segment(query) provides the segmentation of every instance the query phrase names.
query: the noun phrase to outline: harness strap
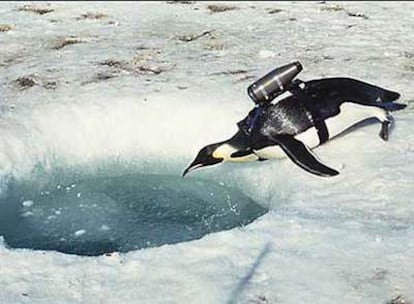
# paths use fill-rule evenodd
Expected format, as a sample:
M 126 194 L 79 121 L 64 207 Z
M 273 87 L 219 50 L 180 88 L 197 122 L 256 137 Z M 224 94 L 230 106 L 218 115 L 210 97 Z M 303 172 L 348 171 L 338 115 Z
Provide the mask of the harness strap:
M 261 114 L 263 110 L 263 107 L 261 106 L 257 106 L 254 110 L 253 116 L 247 121 L 247 131 L 250 133 L 252 130 L 257 120 Z
M 329 132 L 327 128 L 327 126 L 324 119 L 320 118 L 319 114 L 318 116 L 318 111 L 315 109 L 314 102 L 313 98 L 306 94 L 302 89 L 297 86 L 296 87 L 295 94 L 300 94 L 302 99 L 304 100 L 304 105 L 306 109 L 307 110 L 308 110 L 310 114 L 315 127 L 317 129 L 317 133 L 319 138 L 319 145 L 321 145 L 329 140 Z
M 313 121 L 318 134 L 319 140 L 319 144 L 321 145 L 329 140 L 329 132 L 326 125 L 325 121 L 317 118 L 312 114 L 311 113 Z

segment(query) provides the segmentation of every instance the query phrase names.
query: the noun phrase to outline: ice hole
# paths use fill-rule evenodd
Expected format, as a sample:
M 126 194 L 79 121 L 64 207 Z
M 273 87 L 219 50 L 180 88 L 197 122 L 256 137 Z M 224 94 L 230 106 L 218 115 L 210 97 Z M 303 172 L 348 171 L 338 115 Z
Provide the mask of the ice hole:
M 4 237 L 6 244 L 13 248 L 28 248 L 38 250 L 54 250 L 65 253 L 93 256 L 116 251 L 123 252 L 138 249 L 182 242 L 197 239 L 210 233 L 246 225 L 268 211 L 237 189 L 224 186 L 213 181 L 196 179 L 192 177 L 184 179 L 178 176 L 133 174 L 121 176 L 92 178 L 66 185 L 56 184 L 34 190 L 19 184 L 13 185 L 0 201 L 0 235 Z

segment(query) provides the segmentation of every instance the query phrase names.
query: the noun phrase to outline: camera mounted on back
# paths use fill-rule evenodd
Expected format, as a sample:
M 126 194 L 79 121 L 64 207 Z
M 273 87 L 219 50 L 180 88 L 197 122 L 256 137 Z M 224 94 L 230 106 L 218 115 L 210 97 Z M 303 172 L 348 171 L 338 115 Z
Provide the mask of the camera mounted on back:
M 279 95 L 285 92 L 289 87 L 292 83 L 293 79 L 302 71 L 303 67 L 299 62 L 294 62 L 277 68 L 271 71 L 267 74 L 250 85 L 247 90 L 248 94 L 255 104 L 259 106 L 265 105 L 269 103 Z

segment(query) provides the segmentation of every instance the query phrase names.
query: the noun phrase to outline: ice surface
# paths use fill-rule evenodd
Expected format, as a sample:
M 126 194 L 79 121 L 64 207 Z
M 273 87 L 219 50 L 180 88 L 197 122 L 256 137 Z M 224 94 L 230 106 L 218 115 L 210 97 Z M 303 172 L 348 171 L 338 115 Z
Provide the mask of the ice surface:
M 236 131 L 236 124 L 253 106 L 246 93 L 247 86 L 257 77 L 277 66 L 299 59 L 305 68 L 299 77 L 305 80 L 328 76 L 353 77 L 400 92 L 408 108 L 395 114 L 395 126 L 388 143 L 378 139 L 379 124 L 365 126 L 314 151 L 325 162 L 342 173 L 338 177 L 327 179 L 312 177 L 286 160 L 245 165 L 227 164 L 196 172 L 188 178 L 202 178 L 238 188 L 271 211 L 246 227 L 207 235 L 195 241 L 91 258 L 47 252 L 0 247 L 0 302 L 9 303 L 333 303 L 385 303 L 400 296 L 406 301 L 414 301 L 414 227 L 413 188 L 414 174 L 413 83 L 414 59 L 413 4 L 409 2 L 281 2 L 239 2 L 223 3 L 237 8 L 215 13 L 207 8 L 210 3 L 200 2 L 189 4 L 147 3 L 35 3 L 55 10 L 42 15 L 17 9 L 24 3 L 0 4 L 1 24 L 13 25 L 13 29 L 0 33 L 1 102 L 0 135 L 0 162 L 1 194 L 5 197 L 14 183 L 41 190 L 49 184 L 61 185 L 62 192 L 76 180 L 133 174 L 179 175 L 201 146 L 230 137 Z M 190 42 L 182 37 L 196 37 L 206 31 L 212 32 Z M 84 17 L 87 12 L 106 15 L 98 18 Z M 88 236 L 88 228 L 74 227 L 73 232 L 83 229 Z M 40 208 L 35 198 L 34 203 L 31 208 Z

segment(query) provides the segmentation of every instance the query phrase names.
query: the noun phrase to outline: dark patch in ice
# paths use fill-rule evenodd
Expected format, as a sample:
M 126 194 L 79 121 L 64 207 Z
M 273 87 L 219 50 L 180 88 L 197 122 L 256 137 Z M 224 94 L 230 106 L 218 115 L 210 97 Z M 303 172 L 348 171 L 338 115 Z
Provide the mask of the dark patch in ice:
M 125 62 L 120 61 L 116 60 L 108 59 L 103 61 L 98 63 L 98 64 L 111 67 L 118 68 L 123 68 L 125 64 Z
M 194 1 L 166 1 L 167 4 L 193 4 L 197 2 Z
M 210 74 L 210 76 L 223 75 L 232 75 L 245 74 L 251 71 L 248 70 L 238 69 L 236 70 L 231 70 L 218 72 L 214 72 Z
M 178 36 L 178 40 L 185 42 L 190 42 L 199 39 L 203 37 L 211 34 L 212 32 L 212 30 L 207 30 L 203 32 L 198 34 L 186 35 Z
M 59 38 L 52 47 L 52 49 L 59 50 L 69 45 L 77 44 L 82 43 L 85 41 L 76 37 L 67 37 L 65 38 Z
M 141 51 L 144 50 L 149 50 L 153 49 L 153 48 L 143 45 L 139 45 L 141 46 L 137 46 L 136 49 L 137 50 Z
M 98 13 L 88 12 L 83 14 L 81 14 L 78 18 L 77 16 L 76 20 L 97 20 L 104 19 L 109 17 L 108 15 L 103 13 Z
M 133 174 L 124 176 L 92 178 L 67 185 L 56 185 L 37 189 L 32 185 L 12 184 L 7 194 L 0 199 L 0 235 L 4 237 L 6 244 L 14 248 L 28 248 L 40 250 L 55 250 L 66 253 L 85 255 L 97 255 L 115 251 L 126 252 L 131 250 L 193 240 L 210 233 L 246 225 L 267 211 L 237 189 L 226 187 L 212 181 L 192 179 L 183 179 L 178 176 Z
M 262 295 L 257 295 L 250 301 L 249 302 L 249 303 L 254 304 L 265 304 L 269 303 L 266 296 Z
M 96 78 L 97 81 L 99 81 L 111 79 L 116 77 L 118 75 L 113 74 L 103 73 L 97 73 Z
M 57 82 L 55 81 L 47 81 L 47 82 L 43 84 L 43 86 L 44 88 L 49 90 L 53 90 L 57 88 Z
M 119 76 L 118 73 L 106 72 L 98 72 L 92 79 L 82 82 L 81 85 L 86 85 L 99 82 L 104 81 L 115 78 Z
M 158 75 L 164 72 L 171 70 L 175 65 L 165 66 L 161 66 L 155 63 L 149 61 L 153 56 L 160 53 L 160 50 L 156 49 L 150 49 L 150 51 L 145 53 L 136 55 L 132 59 L 128 60 L 123 60 L 109 59 L 96 63 L 102 66 L 106 66 L 112 69 L 116 73 L 125 72 L 137 75 Z
M 38 85 L 48 90 L 52 90 L 56 89 L 58 85 L 57 81 L 44 79 L 38 75 L 30 75 L 26 76 L 20 77 L 13 82 L 16 87 L 21 90 L 25 90 L 30 88 L 36 85 Z
M 332 6 L 323 7 L 320 9 L 321 11 L 334 12 L 345 11 L 348 16 L 353 17 L 361 18 L 366 19 L 370 19 L 366 15 L 361 13 L 357 13 L 351 12 L 347 10 L 343 7 L 339 5 L 336 5 Z
M 407 71 L 412 72 L 414 72 L 414 65 L 404 65 L 404 69 Z
M 0 32 L 6 32 L 11 30 L 15 27 L 12 25 L 4 24 L 0 24 Z
M 351 25 L 347 25 L 346 28 L 347 29 L 348 29 L 352 28 L 356 26 L 356 24 L 349 24 Z
M 14 56 L 10 56 L 8 57 L 4 56 L 3 58 L 0 58 L 0 66 L 2 66 L 7 67 L 12 65 L 18 62 L 18 57 L 16 56 L 12 57 Z
M 54 11 L 55 10 L 51 8 L 46 6 L 38 6 L 28 4 L 18 8 L 18 11 L 21 11 L 34 13 L 40 15 L 42 15 L 50 13 Z
M 405 58 L 412 60 L 414 60 L 414 52 L 412 51 L 403 51 L 402 54 Z
M 282 12 L 283 10 L 278 8 L 275 8 L 271 9 L 267 9 L 267 13 L 270 14 L 274 14 Z
M 333 60 L 334 58 L 328 55 L 323 55 L 322 58 L 322 60 L 327 61 Z
M 20 89 L 24 90 L 34 86 L 36 83 L 33 77 L 34 76 L 25 76 L 17 78 L 14 82 L 17 86 Z
M 321 8 L 321 11 L 326 11 L 330 12 L 343 11 L 345 10 L 344 7 L 337 5 L 333 6 L 329 6 Z
M 109 21 L 105 24 L 110 25 L 119 26 L 121 24 L 119 22 L 114 20 L 111 20 Z
M 362 18 L 366 20 L 369 19 L 368 16 L 364 15 L 366 14 L 359 13 L 355 13 L 347 11 L 347 15 L 351 17 L 353 17 Z
M 208 5 L 207 8 L 211 14 L 215 13 L 219 13 L 228 11 L 240 9 L 238 7 L 230 5 L 218 4 L 210 4 L 212 5 Z
M 412 304 L 412 302 L 405 299 L 403 295 L 399 295 L 386 302 L 386 304 Z

